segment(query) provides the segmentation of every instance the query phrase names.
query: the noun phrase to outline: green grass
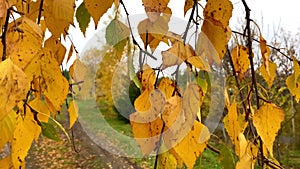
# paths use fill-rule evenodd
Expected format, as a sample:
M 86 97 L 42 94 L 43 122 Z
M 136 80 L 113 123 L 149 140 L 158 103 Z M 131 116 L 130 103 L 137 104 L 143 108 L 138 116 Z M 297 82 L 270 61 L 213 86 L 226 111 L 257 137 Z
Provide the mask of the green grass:
M 80 111 L 80 117 L 81 121 L 80 121 L 83 125 L 87 125 L 89 129 L 93 131 L 97 131 L 105 135 L 109 139 L 110 137 L 115 138 L 115 133 L 111 133 L 111 128 L 117 132 L 127 136 L 133 137 L 133 134 L 131 130 L 131 127 L 129 122 L 119 117 L 119 115 L 115 112 L 108 112 L 107 109 L 99 109 L 94 101 L 89 100 L 85 101 L 77 101 Z M 210 150 L 206 150 L 202 155 L 202 157 L 198 159 L 195 165 L 195 168 L 217 168 L 215 169 L 221 168 L 218 159 L 218 155 Z M 138 146 L 134 143 L 130 142 L 130 145 L 127 140 L 121 137 L 121 138 L 111 140 L 117 145 L 122 148 L 126 149 L 126 152 L 132 153 L 136 153 Z M 144 159 L 142 158 L 132 158 L 131 160 L 141 166 L 148 168 L 153 168 L 155 157 L 149 157 Z M 129 146 L 125 146 L 129 144 Z M 104 116 L 101 118 L 99 117 Z
M 293 148 L 295 149 L 290 149 L 284 153 L 280 160 L 284 165 L 287 168 L 295 169 L 299 169 L 300 167 L 300 149 L 298 148 Z
M 117 146 L 120 147 L 130 154 L 134 154 L 138 151 L 138 147 L 135 142 L 128 142 L 128 140 L 122 137 L 115 137 L 116 133 L 127 136 L 133 137 L 133 132 L 132 134 L 130 123 L 122 118 L 115 112 L 111 109 L 99 109 L 95 102 L 89 100 L 85 101 L 76 101 L 80 109 L 80 116 L 82 125 L 87 125 L 89 129 L 93 131 L 97 131 L 103 135 L 104 135 Z M 220 163 L 218 160 L 218 155 L 207 148 L 203 153 L 201 157 L 197 160 L 194 168 L 200 168 L 207 169 L 205 168 L 214 169 L 218 169 L 222 168 Z M 300 150 L 290 150 L 282 156 L 281 161 L 285 167 L 290 168 L 295 168 L 300 166 Z M 153 168 L 155 157 L 152 157 L 144 159 L 136 158 L 132 159 L 132 161 L 137 163 L 137 164 L 146 168 Z

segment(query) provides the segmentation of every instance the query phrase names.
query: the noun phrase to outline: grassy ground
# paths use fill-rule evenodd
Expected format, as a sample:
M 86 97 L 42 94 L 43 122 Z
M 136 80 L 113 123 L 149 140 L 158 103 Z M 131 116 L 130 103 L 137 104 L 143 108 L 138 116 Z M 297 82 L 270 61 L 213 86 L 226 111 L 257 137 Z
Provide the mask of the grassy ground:
M 109 137 L 113 135 L 108 132 L 112 129 L 108 128 L 111 127 L 115 130 L 120 133 L 131 137 L 133 136 L 129 122 L 119 117 L 117 113 L 107 112 L 103 109 L 99 110 L 92 101 L 77 101 L 79 107 L 82 112 L 90 112 L 88 113 L 80 113 L 81 123 L 89 123 L 90 129 L 94 131 L 100 131 Z M 195 168 L 214 168 L 216 169 L 221 167 L 218 161 L 218 155 L 210 150 L 206 150 L 202 155 L 202 157 L 198 159 Z M 126 147 L 123 145 L 128 145 L 127 140 L 121 139 L 114 140 L 115 144 L 125 149 L 129 152 L 133 152 L 138 151 L 136 143 L 131 143 L 131 146 Z M 143 159 L 136 158 L 130 160 L 134 161 L 145 168 L 153 168 L 155 157 Z M 99 118 L 94 118 L 102 115 L 105 119 Z M 109 127 L 107 126 L 103 120 L 104 120 L 108 123 Z
M 64 139 L 62 143 L 58 143 L 42 137 L 41 138 L 38 146 L 34 146 L 30 152 L 28 159 L 30 166 L 28 168 L 70 168 L 106 168 L 111 164 L 103 164 L 96 155 L 100 155 L 90 151 L 82 140 L 75 139 L 76 148 L 79 153 L 74 152 L 71 145 L 66 141 L 64 136 L 61 137 Z M 125 120 L 119 117 L 118 114 L 102 109 L 100 110 L 94 101 L 76 101 L 80 109 L 80 123 L 86 129 L 92 132 L 93 138 L 104 138 L 108 141 L 107 146 L 119 147 L 127 153 L 132 155 L 138 152 L 138 147 L 135 142 L 129 141 L 125 136 L 133 137 L 130 124 Z M 218 161 L 218 154 L 208 149 L 206 149 L 200 158 L 196 162 L 195 168 L 201 168 L 220 169 L 221 165 Z M 294 169 L 300 168 L 300 150 L 296 148 L 293 150 L 289 149 L 282 155 L 280 161 L 284 163 L 284 167 Z M 130 161 L 136 163 L 143 168 L 153 168 L 155 157 L 151 157 L 149 158 L 131 158 Z M 59 121 L 65 121 L 66 117 L 62 115 L 57 117 Z M 38 161 L 37 166 L 29 161 Z M 117 137 L 118 134 L 122 136 Z

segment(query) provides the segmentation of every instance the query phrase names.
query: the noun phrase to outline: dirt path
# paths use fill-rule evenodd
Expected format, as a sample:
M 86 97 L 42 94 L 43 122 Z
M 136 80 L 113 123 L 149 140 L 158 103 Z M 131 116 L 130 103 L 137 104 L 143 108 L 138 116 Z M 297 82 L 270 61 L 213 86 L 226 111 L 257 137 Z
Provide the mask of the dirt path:
M 141 168 L 136 164 L 130 161 L 129 159 L 112 154 L 103 149 L 93 142 L 82 129 L 81 125 L 77 122 L 74 126 L 74 133 L 75 148 L 77 152 L 74 151 L 71 144 L 67 141 L 64 135 L 62 134 L 63 141 L 60 143 L 42 137 L 37 145 L 33 145 L 31 149 L 27 158 L 27 163 L 26 165 L 28 169 L 56 168 L 85 169 L 89 168 L 121 169 L 121 168 L 128 169 L 137 169 Z

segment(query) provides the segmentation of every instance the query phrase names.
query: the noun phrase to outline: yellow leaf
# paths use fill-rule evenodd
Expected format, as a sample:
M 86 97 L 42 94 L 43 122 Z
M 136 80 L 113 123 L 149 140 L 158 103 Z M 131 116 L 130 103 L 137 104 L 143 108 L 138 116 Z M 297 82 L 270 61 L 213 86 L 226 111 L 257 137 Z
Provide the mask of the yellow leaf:
M 164 11 L 166 9 L 169 2 L 169 0 L 142 0 L 146 12 L 156 12 L 160 13 Z
M 224 26 L 222 27 L 225 28 L 229 25 L 229 21 L 232 15 L 233 6 L 230 0 L 208 0 L 204 10 L 203 13 L 205 20 L 209 20 L 211 23 L 212 21 L 214 25 Z
M 294 97 L 295 95 L 295 99 L 298 103 L 299 102 L 300 96 L 300 77 L 299 79 L 300 71 L 300 67 L 296 59 L 295 57 L 293 62 L 294 64 L 294 73 L 289 76 L 286 80 L 286 84 L 290 92 Z
M 176 169 L 177 165 L 177 161 L 175 157 L 169 152 L 167 152 L 169 151 L 165 152 L 160 155 L 159 156 L 159 163 L 158 165 L 160 169 Z
M 146 111 L 138 111 L 130 115 L 130 121 L 135 140 L 140 147 L 141 151 L 142 151 L 143 155 L 149 155 L 156 146 L 158 142 L 160 137 L 159 136 L 162 131 L 163 122 L 159 116 L 162 112 L 165 105 L 165 99 L 163 95 L 160 91 L 161 90 L 152 90 L 149 96 L 150 104 L 151 102 L 151 107 Z M 134 105 L 138 104 L 136 101 Z
M 61 70 L 57 61 L 53 56 L 51 52 L 49 49 L 45 48 L 39 52 L 39 54 L 34 57 L 30 64 L 26 67 L 25 72 L 29 77 L 34 78 L 39 78 L 40 80 L 40 86 L 44 94 L 53 105 L 57 111 L 60 111 L 62 105 L 68 93 L 69 88 L 69 84 L 65 77 L 62 74 Z
M 45 41 L 45 48 L 47 48 L 53 52 L 54 56 L 56 59 L 59 65 L 61 65 L 64 59 L 66 51 L 66 49 L 62 43 L 61 43 L 59 39 L 57 39 L 52 36 L 53 37 L 51 37 Z
M 40 127 L 35 121 L 33 118 L 32 112 L 28 111 L 27 112 L 28 108 L 26 111 L 26 115 L 27 116 L 23 117 L 19 114 L 16 121 L 16 126 L 14 131 L 13 138 L 11 144 L 11 153 L 13 166 L 16 168 L 20 168 L 20 167 L 25 160 L 25 158 L 32 144 L 32 142 L 40 133 Z
M 237 110 L 237 105 L 234 101 L 231 105 L 226 105 L 227 109 L 228 109 L 228 113 L 224 118 L 223 120 L 224 126 L 232 142 L 235 146 L 235 151 L 238 157 L 241 158 L 243 154 L 244 149 L 240 147 L 244 147 L 245 139 L 243 134 L 245 127 L 244 127 L 246 122 L 244 122 L 244 118 L 241 118 Z
M 3 147 L 6 143 L 11 141 L 13 135 L 14 129 L 15 124 L 17 115 L 15 111 L 10 111 L 5 117 L 0 120 L 0 129 L 1 133 L 0 142 L 0 149 L 4 148 Z
M 182 107 L 182 102 L 181 98 L 177 95 L 174 96 L 168 99 L 167 100 L 164 110 L 164 112 L 162 114 L 162 118 L 165 124 L 168 128 L 171 128 L 173 124 L 174 124 L 178 117 Z
M 248 69 L 250 64 L 250 60 L 248 58 L 249 55 L 248 48 L 244 47 L 246 46 L 241 46 L 239 45 L 234 48 L 233 49 L 231 55 L 233 63 L 236 73 L 238 73 L 239 78 L 242 79 L 242 78 L 244 74 Z
M 142 89 L 143 91 L 139 97 L 135 100 L 134 105 L 136 111 L 142 112 L 147 111 L 150 107 L 151 105 L 149 99 L 150 92 L 154 89 L 154 87 L 156 79 L 156 75 L 154 70 L 148 65 L 144 65 L 143 68 L 143 72 L 142 70 L 141 75 Z
M 184 11 L 184 15 L 186 15 L 186 12 L 193 7 L 194 4 L 194 0 L 185 0 Z M 199 0 L 199 1 L 200 1 L 201 0 Z
M 70 130 L 76 121 L 78 117 L 78 113 L 79 109 L 75 101 L 73 100 L 72 100 L 69 106 L 68 110 L 70 118 L 70 123 L 69 127 L 70 125 L 69 129 L 70 127 Z
M 12 165 L 12 160 L 11 155 L 6 156 L 8 157 L 3 158 L 0 160 L 0 164 L 1 168 L 6 169 L 10 169 L 14 168 L 13 163 Z M 23 166 L 22 167 L 23 169 Z
M 8 8 L 8 5 L 7 5 L 5 0 L 0 0 L 0 10 L 1 8 L 0 14 L 0 18 L 4 18 L 6 16 L 6 12 Z
M 151 22 L 155 22 L 159 17 L 161 13 L 161 12 L 165 12 L 168 11 L 169 8 L 167 6 L 169 2 L 169 0 L 142 0 L 146 13 L 148 17 Z
M 19 102 L 25 99 L 28 91 L 29 91 L 30 87 L 30 82 L 26 75 L 25 74 L 18 66 L 14 65 L 12 61 L 10 59 L 6 59 L 6 60 L 0 63 L 0 82 L 1 86 L 0 91 L 0 98 L 1 102 L 0 107 L 0 120 L 4 118 L 16 105 Z
M 195 120 L 197 116 L 197 112 L 198 112 L 200 108 L 199 104 L 200 100 L 200 96 L 198 85 L 193 83 L 190 83 L 185 90 L 184 94 L 183 95 L 182 107 L 184 112 L 185 119 L 184 120 L 185 125 L 189 126 L 189 128 L 193 125 L 194 121 Z
M 71 45 L 69 50 L 68 55 L 66 62 L 68 63 L 68 62 L 73 54 L 74 47 L 75 46 Z
M 267 148 L 270 153 L 270 154 L 273 158 L 273 143 L 277 134 L 278 130 L 280 129 L 280 125 L 281 123 L 284 119 L 284 115 L 283 110 L 276 106 L 275 104 L 271 103 L 267 103 L 258 109 L 255 113 L 253 117 L 253 123 L 257 131 L 263 142 L 263 143 Z
M 196 50 L 196 54 L 201 56 L 204 55 L 206 56 L 210 64 L 214 63 L 212 62 L 220 63 L 224 56 L 226 52 L 226 46 L 228 42 L 228 40 L 227 36 L 229 30 L 226 28 L 220 27 L 222 26 L 215 25 L 211 22 L 205 20 L 202 27 L 202 31 L 199 36 L 197 42 Z
M 210 137 L 210 132 L 209 132 L 207 127 L 195 120 L 194 125 L 186 137 L 173 148 L 180 158 L 181 158 L 188 168 L 193 168 L 194 165 L 196 160 L 206 147 L 208 141 Z
M 163 65 L 162 69 L 164 69 L 171 66 L 178 65 L 179 65 L 184 61 L 190 57 L 195 56 L 195 52 L 189 44 L 185 44 L 181 41 L 175 41 L 172 45 L 172 47 L 166 51 L 163 51 L 162 53 L 162 57 Z
M 37 116 L 40 122 L 46 122 L 47 124 L 50 115 L 50 111 L 48 107 L 41 99 L 37 98 L 35 98 L 35 99 L 31 101 L 28 103 L 34 110 L 38 112 Z
M 174 96 L 169 99 L 168 99 L 167 103 L 165 107 L 165 111 L 163 112 L 162 117 L 164 121 L 166 124 L 166 128 L 163 137 L 165 141 L 166 147 L 170 148 L 174 146 L 183 139 L 190 130 L 194 124 L 194 122 L 200 109 L 199 102 L 199 89 L 197 85 L 192 83 L 187 86 L 187 87 L 184 92 L 182 101 L 181 103 L 181 98 L 178 96 Z
M 265 64 L 261 65 L 260 70 L 262 76 L 265 80 L 267 83 L 269 88 L 271 87 L 274 80 L 276 76 L 276 72 L 277 66 L 276 64 L 270 61 L 266 61 L 268 62 L 269 70 L 270 71 L 267 71 L 267 67 L 265 67 Z
M 159 88 L 164 95 L 166 99 L 170 99 L 168 98 L 172 97 L 172 95 L 175 89 L 175 85 L 173 81 L 168 78 L 163 78 L 160 82 L 158 86 L 158 90 Z
M 145 111 L 137 110 L 137 112 L 130 115 L 130 120 L 136 122 L 147 123 L 155 120 L 162 112 L 165 106 L 165 98 L 163 94 L 160 90 L 153 90 L 150 92 L 149 99 L 151 106 L 148 110 Z M 135 104 L 139 104 L 137 101 Z
M 237 162 L 236 167 L 236 169 L 254 169 L 255 160 L 252 158 L 250 157 L 252 156 L 245 155 Z
M 134 137 L 141 150 L 142 154 L 145 156 L 149 155 L 156 147 L 160 137 L 159 136 L 161 132 L 163 124 L 162 120 L 159 118 L 157 118 L 157 119 L 149 123 L 138 123 L 131 121 L 132 130 L 134 134 Z
M 210 72 L 211 70 L 211 69 L 208 63 L 205 59 L 204 57 L 200 56 L 193 56 L 188 58 L 187 57 L 187 62 L 191 64 L 197 68 L 201 69 L 199 70 L 204 70 Z
M 263 62 L 267 72 L 269 71 L 268 60 L 269 62 L 270 52 L 270 48 L 267 46 L 266 41 L 262 36 L 260 33 L 260 48 L 262 56 Z
M 52 34 L 55 38 L 59 38 L 62 33 L 65 34 L 65 31 L 68 31 L 70 23 L 71 24 L 73 24 L 74 13 L 75 9 L 75 0 L 67 0 L 63 1 L 59 0 L 45 0 L 44 5 L 44 9 L 43 13 L 44 15 L 46 24 L 48 28 Z
M 86 8 L 92 17 L 94 21 L 95 25 L 95 29 L 97 29 L 97 26 L 100 19 L 103 15 L 112 5 L 114 1 L 112 0 L 104 0 L 106 1 L 100 0 L 84 0 L 84 3 Z
M 147 43 L 148 44 L 153 52 L 161 41 L 162 42 L 168 43 L 168 39 L 165 35 L 167 34 L 169 28 L 168 25 L 169 20 L 171 15 L 167 14 L 163 14 L 162 16 L 159 16 L 155 22 L 151 22 L 151 20 L 150 19 L 146 19 L 142 21 L 138 24 L 138 31 L 141 38 L 145 47 Z
M 156 80 L 156 75 L 154 70 L 148 65 L 144 65 L 143 68 L 141 81 L 142 83 L 142 90 L 146 90 L 148 89 L 150 91 L 154 89 L 154 85 Z
M 197 42 L 196 51 L 198 55 L 202 55 L 203 51 L 206 54 L 210 64 L 214 63 L 213 61 L 219 64 L 223 58 L 226 52 L 226 46 L 229 40 L 228 36 L 231 31 L 228 27 L 230 18 L 231 18 L 232 14 L 233 7 L 232 3 L 228 0 L 208 0 L 203 12 L 204 18 L 204 22 L 202 27 L 200 35 Z
M 88 71 L 88 70 L 87 66 L 78 59 L 76 59 L 73 63 L 69 70 L 69 73 L 73 80 L 76 82 L 84 81 L 86 77 L 86 75 Z
M 38 1 L 29 1 L 28 7 L 27 11 L 23 11 L 26 12 L 25 15 L 25 16 L 29 18 L 34 22 L 36 22 L 36 20 L 38 17 L 39 10 L 40 8 L 40 4 L 41 0 L 36 0 Z
M 33 57 L 37 54 L 40 49 L 41 48 L 43 39 L 42 40 L 43 34 L 41 28 L 34 22 L 31 20 L 25 17 L 21 17 L 14 22 L 12 22 L 9 26 L 6 37 L 7 41 L 6 43 L 7 45 L 7 54 L 16 65 L 22 69 L 23 69 L 29 64 Z M 22 32 L 18 32 L 16 29 L 15 25 L 18 25 L 19 30 L 22 30 Z M 0 50 L 1 54 L 2 52 L 2 47 Z
M 257 156 L 258 151 L 258 147 L 253 144 L 253 143 L 249 141 L 246 143 L 246 147 L 245 152 L 239 160 L 236 165 L 236 169 L 254 169 L 255 164 Z

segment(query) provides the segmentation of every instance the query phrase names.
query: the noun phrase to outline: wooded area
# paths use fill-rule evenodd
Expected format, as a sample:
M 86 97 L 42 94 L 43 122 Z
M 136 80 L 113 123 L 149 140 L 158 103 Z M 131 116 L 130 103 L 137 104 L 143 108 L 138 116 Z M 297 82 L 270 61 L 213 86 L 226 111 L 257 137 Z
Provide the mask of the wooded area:
M 240 29 L 229 27 L 235 6 L 230 0 L 184 0 L 184 7 L 178 6 L 174 9 L 169 7 L 170 0 L 140 0 L 144 11 L 142 15 L 133 15 L 129 8 L 133 3 L 123 0 L 85 0 L 81 1 L 69 0 L 0 0 L 0 52 L 1 56 L 0 69 L 0 168 L 175 168 L 222 168 L 226 169 L 283 168 L 300 168 L 300 128 L 299 121 L 300 77 L 299 34 L 289 34 L 282 28 L 271 38 L 264 38 L 262 26 L 256 22 L 246 0 L 240 0 L 244 11 L 241 15 Z M 74 40 L 79 37 L 75 32 L 79 30 L 85 36 L 91 29 L 92 21 L 96 29 L 102 29 L 91 40 L 85 44 L 85 51 L 79 51 Z M 177 18 L 173 15 L 178 11 L 183 11 L 184 16 Z

